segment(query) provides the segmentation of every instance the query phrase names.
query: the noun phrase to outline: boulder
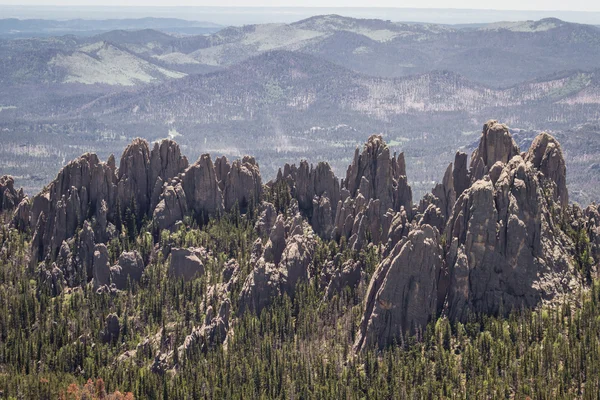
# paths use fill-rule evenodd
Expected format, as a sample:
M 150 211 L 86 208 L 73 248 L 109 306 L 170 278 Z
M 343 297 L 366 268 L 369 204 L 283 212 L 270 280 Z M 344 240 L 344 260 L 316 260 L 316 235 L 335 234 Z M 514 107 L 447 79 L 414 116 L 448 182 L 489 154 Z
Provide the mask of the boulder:
M 134 251 L 124 252 L 119 256 L 118 263 L 114 266 L 110 268 L 110 274 L 112 282 L 118 290 L 122 290 L 126 289 L 129 281 L 134 282 L 140 282 L 145 266 L 141 256 L 135 249 Z
M 193 248 L 173 248 L 171 251 L 171 256 L 169 268 L 169 274 L 177 278 L 183 278 L 186 282 L 204 274 L 204 266 L 201 260 L 201 252 Z

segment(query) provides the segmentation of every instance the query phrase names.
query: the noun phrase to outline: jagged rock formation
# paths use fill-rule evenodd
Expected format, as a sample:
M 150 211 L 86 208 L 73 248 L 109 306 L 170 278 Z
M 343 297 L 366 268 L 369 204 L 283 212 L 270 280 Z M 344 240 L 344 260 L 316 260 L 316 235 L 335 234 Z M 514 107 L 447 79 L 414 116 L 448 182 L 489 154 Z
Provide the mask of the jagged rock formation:
M 389 149 L 380 135 L 374 135 L 369 138 L 361 154 L 357 148 L 352 164 L 348 167 L 346 178 L 342 183 L 342 198 L 337 208 L 333 232 L 332 236 L 337 239 L 343 237 L 347 238 L 353 249 L 360 250 L 368 240 L 378 243 L 387 241 L 387 237 L 392 220 L 396 212 L 403 212 L 412 217 L 412 191 L 407 182 L 404 158 L 403 154 L 390 157 Z
M 198 352 L 205 352 L 210 348 L 225 343 L 229 329 L 230 310 L 231 306 L 228 298 L 221 302 L 218 314 L 215 317 L 213 307 L 209 306 L 206 313 L 204 324 L 200 327 L 193 330 L 191 334 L 186 337 L 183 345 L 178 350 L 182 359 L 191 353 Z
M 201 260 L 203 253 L 203 249 L 185 248 L 173 248 L 171 251 L 171 258 L 169 266 L 169 273 L 176 278 L 182 278 L 186 281 L 189 281 L 196 277 L 204 274 L 204 266 Z
M 73 237 L 77 229 L 87 220 L 94 220 L 95 243 L 100 243 L 107 240 L 106 232 L 115 221 L 118 213 L 124 213 L 125 209 L 131 205 L 136 211 L 138 219 L 149 212 L 155 183 L 170 178 L 187 166 L 187 160 L 180 155 L 179 147 L 175 142 L 167 140 L 155 145 L 153 151 L 149 150 L 148 143 L 141 139 L 136 139 L 124 151 L 118 171 L 115 167 L 114 157 L 110 157 L 106 163 L 102 163 L 95 154 L 86 154 L 71 162 L 60 171 L 56 179 L 44 190 L 34 198 L 29 224 L 34 228 L 33 255 L 34 260 L 55 260 L 62 242 Z
M 332 263 L 331 267 L 331 271 L 326 271 L 325 275 L 329 275 L 323 279 L 327 282 L 324 298 L 329 299 L 334 295 L 341 292 L 345 287 L 356 288 L 364 279 L 364 269 L 360 262 L 352 260 L 348 260 L 339 268 L 335 268 L 335 263 Z
M 490 120 L 484 126 L 479 146 L 473 153 L 469 170 L 466 170 L 466 155 L 457 152 L 453 169 L 449 166 L 442 181 L 421 201 L 414 222 L 395 220 L 393 230 L 402 232 L 388 235 L 390 239 L 383 253 L 385 257 L 373 275 L 365 302 L 365 310 L 355 346 L 359 350 L 374 345 L 380 348 L 392 342 L 402 340 L 403 335 L 418 333 L 436 313 L 442 312 L 454 320 L 465 320 L 470 313 L 504 314 L 515 308 L 532 307 L 573 290 L 580 282 L 573 260 L 574 243 L 563 227 L 560 210 L 567 208 L 566 170 L 559 143 L 547 133 L 540 134 L 534 141 L 528 152 L 521 154 L 505 125 Z M 587 219 L 587 235 L 596 239 L 595 208 L 586 209 Z M 438 229 L 444 237 L 442 241 Z
M 505 164 L 515 156 L 520 154 L 520 151 L 512 137 L 507 126 L 495 120 L 491 120 L 484 124 L 482 135 L 478 148 L 473 153 L 471 159 L 471 170 L 474 170 L 477 165 L 481 162 L 484 169 L 484 173 L 487 173 L 494 164 L 499 161 Z M 481 179 L 477 175 L 475 179 Z
M 225 210 L 230 211 L 236 203 L 243 212 L 250 203 L 257 203 L 261 200 L 262 186 L 259 168 L 254 158 L 248 157 L 235 161 L 230 167 L 226 158 L 218 158 L 218 169 L 213 165 L 210 155 L 206 154 L 201 156 L 195 164 L 191 166 L 176 178 L 166 184 L 154 213 L 154 218 L 158 223 L 159 229 L 168 229 L 188 214 L 204 217 L 213 216 Z
M 179 351 L 185 354 L 224 343 L 232 325 L 230 299 L 239 295 L 235 315 L 251 312 L 258 314 L 280 296 L 294 297 L 298 283 L 313 282 L 322 290 L 324 301 L 348 287 L 363 296 L 365 285 L 365 259 L 347 259 L 342 251 L 332 260 L 314 260 L 319 238 L 338 241 L 339 248 L 361 257 L 371 251 L 382 257 L 367 287 L 362 320 L 355 340 L 356 351 L 402 341 L 407 335 L 420 334 L 430 320 L 441 313 L 453 320 L 466 320 L 470 313 L 502 314 L 516 308 L 535 306 L 569 293 L 584 281 L 579 274 L 600 271 L 600 215 L 596 204 L 583 209 L 568 204 L 565 163 L 559 143 L 545 132 L 536 137 L 528 151 L 521 153 L 506 126 L 491 119 L 484 125 L 480 142 L 469 163 L 466 154 L 458 152 L 439 183 L 414 207 L 403 154 L 393 156 L 381 136 L 371 136 L 362 150 L 358 148 L 343 180 L 338 180 L 327 163 L 287 165 L 265 187 L 268 192 L 263 199 L 262 179 L 255 159 L 247 156 L 231 163 L 223 156 L 214 161 L 205 153 L 190 167 L 174 141 L 156 143 L 151 151 L 147 142 L 137 139 L 125 149 L 118 168 L 112 155 L 105 164 L 89 153 L 68 164 L 48 186 L 31 200 L 14 190 L 12 178 L 0 178 L 1 210 L 13 210 L 11 226 L 32 233 L 31 268 L 37 268 L 40 289 L 57 296 L 64 288 L 93 282 L 95 290 L 125 290 L 130 282 L 140 282 L 146 266 L 160 251 L 157 245 L 144 261 L 137 251 L 123 252 L 113 266 L 107 244 L 130 228 L 123 218 L 135 211 L 139 228 L 143 217 L 152 216 L 151 231 L 187 229 L 188 217 L 200 223 L 237 208 L 243 213 L 258 205 L 257 234 L 249 262 L 251 271 L 243 282 L 240 277 L 248 259 L 228 260 L 219 276 L 208 275 L 212 282 L 200 307 L 207 312 L 205 323 L 193 331 Z M 174 248 L 165 243 L 162 254 L 170 254 L 169 275 L 187 281 L 204 274 L 208 251 L 202 248 Z M 170 356 L 160 350 L 155 360 L 156 370 L 164 372 Z
M 5 175 L 0 178 L 0 212 L 7 211 L 11 211 L 17 207 L 25 197 L 23 189 L 15 190 L 14 185 L 14 178 L 11 176 Z
M 554 212 L 555 201 L 561 202 L 567 195 L 565 186 L 561 184 L 566 180 L 563 160 L 560 148 L 547 134 L 541 134 L 523 158 L 516 150 L 512 139 L 503 127 L 493 123 L 492 127 L 484 131 L 479 149 L 473 154 L 484 160 L 486 167 L 492 167 L 488 175 L 477 181 L 460 196 L 446 228 L 447 250 L 446 262 L 450 273 L 449 314 L 453 319 L 464 319 L 469 312 L 497 313 L 506 312 L 516 307 L 533 307 L 544 299 L 549 299 L 572 288 L 574 272 L 569 251 L 571 244 L 567 235 L 561 230 L 558 218 Z M 552 143 L 551 160 L 540 162 L 543 157 L 535 156 L 540 152 L 546 154 L 543 143 Z M 548 198 L 543 192 L 547 184 L 560 188 L 553 197 Z M 537 168 L 545 168 L 546 174 Z M 489 143 L 501 143 L 495 146 Z
M 436 311 L 437 305 L 437 281 L 442 269 L 442 254 L 438 230 L 428 225 L 424 225 L 412 231 L 396 244 L 390 255 L 379 265 L 369 285 L 365 302 L 365 310 L 355 345 L 356 350 L 374 346 L 381 348 L 401 339 L 402 335 L 407 335 L 423 330 Z
M 540 133 L 534 140 L 530 148 L 524 157 L 525 161 L 529 162 L 548 179 L 554 182 L 553 193 L 554 200 L 558 202 L 563 207 L 568 206 L 568 193 L 566 185 L 566 167 L 561 148 L 559 143 L 550 135 L 546 133 Z
M 302 281 L 307 281 L 311 275 L 311 265 L 316 243 L 316 238 L 311 228 L 301 217 L 295 202 L 290 216 L 286 219 L 280 214 L 271 230 L 270 237 L 264 247 L 258 238 L 253 247 L 250 263 L 253 265 L 253 269 L 247 278 L 240 294 L 240 304 L 239 313 L 242 314 L 247 310 L 258 313 L 274 299 L 284 293 L 293 298 L 296 285 Z

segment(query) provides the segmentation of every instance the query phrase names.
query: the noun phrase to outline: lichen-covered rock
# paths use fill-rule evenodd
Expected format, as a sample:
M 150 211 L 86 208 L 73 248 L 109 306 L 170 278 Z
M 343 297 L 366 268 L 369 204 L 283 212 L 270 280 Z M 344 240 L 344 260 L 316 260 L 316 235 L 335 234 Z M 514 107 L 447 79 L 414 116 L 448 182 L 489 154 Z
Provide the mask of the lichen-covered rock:
M 442 268 L 442 253 L 438 231 L 427 224 L 412 231 L 395 246 L 390 255 L 379 264 L 370 282 L 365 301 L 365 309 L 355 344 L 355 349 L 360 350 L 374 346 L 380 349 L 392 343 L 400 343 L 403 336 L 422 332 L 431 318 L 435 315 L 437 306 L 437 280 Z

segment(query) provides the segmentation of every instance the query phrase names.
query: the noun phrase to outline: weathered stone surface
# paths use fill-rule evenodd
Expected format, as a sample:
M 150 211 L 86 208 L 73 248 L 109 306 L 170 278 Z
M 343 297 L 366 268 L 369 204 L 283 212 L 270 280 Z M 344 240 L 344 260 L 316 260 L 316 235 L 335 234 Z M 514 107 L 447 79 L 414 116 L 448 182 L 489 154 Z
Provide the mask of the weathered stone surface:
M 311 266 L 316 244 L 316 239 L 311 228 L 301 217 L 295 200 L 290 208 L 291 215 L 285 220 L 282 214 L 278 216 L 267 244 L 263 247 L 260 238 L 254 243 L 250 263 L 253 267 L 244 284 L 240 293 L 239 310 L 240 315 L 247 311 L 253 312 L 258 314 L 276 298 L 285 293 L 293 299 L 297 283 L 311 278 Z
M 99 244 L 95 246 L 93 256 L 93 273 L 94 287 L 97 288 L 102 287 L 100 286 L 110 285 L 111 272 L 110 267 L 110 260 L 108 250 L 105 244 Z
M 262 202 L 259 209 L 260 214 L 255 226 L 255 230 L 256 230 L 259 236 L 265 236 L 269 235 L 277 217 L 277 212 L 273 204 L 268 202 Z
M 542 173 L 544 177 L 554 183 L 553 192 L 554 199 L 564 208 L 568 205 L 568 192 L 566 184 L 566 167 L 561 147 L 557 140 L 547 133 L 540 133 L 534 140 L 530 148 L 525 156 L 525 161 L 532 163 L 533 167 Z
M 35 228 L 34 236 L 38 237 L 40 243 L 34 243 L 34 259 L 41 260 L 47 258 L 52 261 L 56 258 L 58 250 L 63 241 L 71 238 L 85 219 L 91 216 L 95 217 L 102 204 L 103 199 L 107 204 L 115 204 L 116 186 L 116 177 L 108 165 L 101 163 L 96 155 L 87 153 L 70 163 L 61 170 L 55 180 L 48 185 L 46 189 L 34 197 L 30 222 Z M 44 219 L 39 218 L 43 213 Z M 113 217 L 110 213 L 108 218 Z
M 30 227 L 31 203 L 29 198 L 26 195 L 20 202 L 17 206 L 14 212 L 12 217 L 11 226 L 21 231 L 29 231 Z
M 253 157 L 246 156 L 241 160 L 237 160 L 232 163 L 230 171 L 225 179 L 224 204 L 226 210 L 231 210 L 236 203 L 242 212 L 246 212 L 249 205 L 258 203 L 261 198 L 262 192 L 262 182 L 258 165 Z
M 201 260 L 201 253 L 199 250 L 192 248 L 173 248 L 171 251 L 171 256 L 169 268 L 169 273 L 176 278 L 183 278 L 186 282 L 204 274 L 204 266 Z
M 339 269 L 333 270 L 325 291 L 325 298 L 330 298 L 336 294 L 339 293 L 347 287 L 352 289 L 356 288 L 364 277 L 363 268 L 360 262 L 352 260 L 347 260 Z
M 14 178 L 11 176 L 5 175 L 0 178 L 0 212 L 7 211 L 11 211 L 15 209 L 24 198 L 25 196 L 22 189 L 17 191 L 14 187 Z
M 160 230 L 168 229 L 174 226 L 177 222 L 182 220 L 188 213 L 188 203 L 185 192 L 181 184 L 178 183 L 173 186 L 169 184 L 164 189 L 160 199 L 153 213 L 153 218 Z
M 456 193 L 454 188 L 454 184 L 452 164 L 450 164 L 447 168 L 441 184 L 436 185 L 436 187 L 432 190 L 432 194 L 437 198 L 435 204 L 441 211 L 445 219 L 451 214 L 454 204 L 456 200 Z
M 574 284 L 568 238 L 562 231 L 552 212 L 554 199 L 546 199 L 543 193 L 543 183 L 534 162 L 526 162 L 518 153 L 505 163 L 506 155 L 516 151 L 507 132 L 494 142 L 504 143 L 505 155 L 497 150 L 503 146 L 496 146 L 488 162 L 492 162 L 490 174 L 475 183 L 461 195 L 448 222 L 446 233 L 448 244 L 446 260 L 449 270 L 449 315 L 454 319 L 465 319 L 469 312 L 479 312 L 491 314 L 505 313 L 514 308 L 535 306 L 543 300 L 549 300 L 566 291 Z M 499 136 L 502 129 L 494 129 Z M 557 166 L 565 162 L 555 160 Z M 487 148 L 482 143 L 479 148 Z
M 150 150 L 147 141 L 137 138 L 131 144 L 127 146 L 122 155 L 117 173 L 118 182 L 117 187 L 117 200 L 123 213 L 127 207 L 135 207 L 139 217 L 147 214 L 150 206 L 150 195 L 154 185 L 149 182 L 150 166 Z
M 286 164 L 283 171 L 279 170 L 277 181 L 285 180 L 288 185 L 291 194 L 298 202 L 299 211 L 310 219 L 311 224 L 316 233 L 325 238 L 330 237 L 337 206 L 340 199 L 340 185 L 338 179 L 334 174 L 329 164 L 325 162 L 320 162 L 314 167 L 304 160 L 300 162 L 299 166 Z
M 187 201 L 188 209 L 198 215 L 213 215 L 224 210 L 223 199 L 223 193 L 219 187 L 215 170 L 209 154 L 205 154 L 200 157 L 197 162 L 186 170 L 182 178 L 182 185 Z
M 467 187 L 468 188 L 470 184 L 469 173 L 467 163 L 467 154 L 462 152 L 458 151 L 455 156 L 453 174 L 453 178 L 455 194 L 457 199 Z
M 422 332 L 431 318 L 436 313 L 437 301 L 437 282 L 442 266 L 442 254 L 438 230 L 428 225 L 424 225 L 412 231 L 396 245 L 390 255 L 381 262 L 370 282 L 365 302 L 365 310 L 354 348 L 360 350 L 373 346 L 381 348 L 393 343 L 401 343 L 402 336 Z
M 117 289 L 121 290 L 126 289 L 129 281 L 134 282 L 140 282 L 145 266 L 140 254 L 136 250 L 128 252 L 124 252 L 119 256 L 118 263 L 110 269 L 111 280 Z
M 520 150 L 510 134 L 507 126 L 499 123 L 495 120 L 490 120 L 484 125 L 481 139 L 478 147 L 473 153 L 471 159 L 471 168 L 480 157 L 488 171 L 498 160 L 505 164 L 515 156 L 520 154 Z
M 225 299 L 220 305 L 218 314 L 214 315 L 213 307 L 209 306 L 206 313 L 204 324 L 200 327 L 193 330 L 191 334 L 186 337 L 183 345 L 178 350 L 180 353 L 180 358 L 199 352 L 205 353 L 211 348 L 224 343 L 227 339 L 229 328 L 230 309 L 231 307 L 229 299 Z

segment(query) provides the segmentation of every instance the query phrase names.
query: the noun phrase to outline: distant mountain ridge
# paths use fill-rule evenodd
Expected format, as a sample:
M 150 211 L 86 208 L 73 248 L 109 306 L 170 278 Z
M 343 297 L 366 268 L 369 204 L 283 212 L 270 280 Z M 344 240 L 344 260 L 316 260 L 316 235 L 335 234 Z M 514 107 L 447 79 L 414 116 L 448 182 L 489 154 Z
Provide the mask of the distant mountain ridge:
M 193 21 L 171 18 L 108 19 L 104 20 L 86 20 L 82 19 L 62 20 L 7 18 L 9 19 L 0 19 L 0 37 L 11 38 L 58 36 L 58 35 L 73 34 L 84 36 L 89 36 L 103 32 L 115 30 L 130 30 L 157 29 L 172 33 L 205 34 L 212 33 L 222 28 L 220 25 L 208 22 Z

